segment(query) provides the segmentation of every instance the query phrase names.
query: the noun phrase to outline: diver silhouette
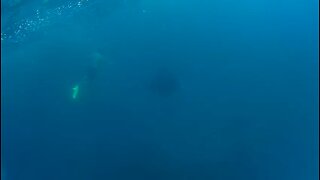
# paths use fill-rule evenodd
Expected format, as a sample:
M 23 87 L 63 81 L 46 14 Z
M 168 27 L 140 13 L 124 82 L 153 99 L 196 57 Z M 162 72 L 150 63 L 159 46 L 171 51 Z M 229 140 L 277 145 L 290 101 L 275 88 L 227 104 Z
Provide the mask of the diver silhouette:
M 103 58 L 101 54 L 96 52 L 92 56 L 92 61 L 87 68 L 85 72 L 85 74 L 81 81 L 75 85 L 72 89 L 72 98 L 75 100 L 79 98 L 79 94 L 82 94 L 82 97 L 84 93 L 80 93 L 84 91 L 85 91 L 93 85 L 93 83 L 97 78 L 99 70 L 100 65 Z

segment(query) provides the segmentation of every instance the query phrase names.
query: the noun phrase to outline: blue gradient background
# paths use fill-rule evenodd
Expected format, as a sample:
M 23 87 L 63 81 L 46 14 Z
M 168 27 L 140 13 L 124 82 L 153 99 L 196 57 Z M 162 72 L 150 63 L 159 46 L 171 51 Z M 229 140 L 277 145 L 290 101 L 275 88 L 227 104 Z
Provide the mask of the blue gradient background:
M 63 16 L 53 16 L 48 24 L 32 32 L 25 31 L 27 38 L 13 42 L 2 39 L 1 80 L 1 172 L 3 180 L 103 180 L 107 179 L 186 180 L 315 180 L 319 178 L 318 133 L 319 104 L 318 97 L 319 19 L 318 0 L 268 0 L 216 1 L 212 0 L 112 1 L 95 1 L 91 5 L 73 13 L 74 9 L 65 9 Z M 75 102 L 71 98 L 71 89 L 84 75 L 92 52 L 100 52 L 104 58 L 100 73 L 92 87 L 86 91 L 85 98 Z M 158 96 L 145 86 L 161 67 L 169 69 L 182 87 L 169 97 Z M 44 12 L 69 2 L 65 1 L 45 7 L 35 1 L 27 1 L 11 10 L 2 9 L 2 20 L 7 20 L 8 24 L 2 24 L 2 32 L 12 25 L 9 14 L 16 10 L 22 12 L 16 16 L 15 23 L 31 16 L 35 9 L 42 8 Z

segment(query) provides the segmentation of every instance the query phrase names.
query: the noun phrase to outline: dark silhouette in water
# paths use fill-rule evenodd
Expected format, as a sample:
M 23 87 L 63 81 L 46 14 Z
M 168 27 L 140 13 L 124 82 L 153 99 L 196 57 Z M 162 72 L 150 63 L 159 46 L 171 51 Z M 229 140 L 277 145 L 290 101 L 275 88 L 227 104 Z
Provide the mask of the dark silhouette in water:
M 95 66 L 90 65 L 87 69 L 85 76 L 85 80 L 89 82 L 93 82 L 96 78 L 98 73 L 98 68 L 99 67 Z
M 97 74 L 98 74 L 100 70 L 101 62 L 103 60 L 103 56 L 100 53 L 97 52 L 93 53 L 91 58 L 90 59 L 91 61 L 85 72 L 84 77 L 77 83 L 73 86 L 72 90 L 72 98 L 75 99 L 73 100 L 78 99 L 78 94 L 81 94 L 81 96 L 87 96 L 84 94 L 88 94 L 90 90 L 91 91 L 93 90 L 95 82 L 94 84 L 94 82 L 97 78 Z
M 179 82 L 175 74 L 168 69 L 166 68 L 162 68 L 158 70 L 155 75 L 151 80 L 149 86 L 150 90 L 154 93 L 158 95 L 163 97 L 167 97 L 172 95 L 178 91 L 180 87 Z
M 101 67 L 100 68 L 102 61 L 103 57 L 100 53 L 96 52 L 94 53 L 93 53 L 91 57 L 91 61 L 87 68 L 84 79 L 88 82 L 86 83 L 91 83 L 96 79 Z

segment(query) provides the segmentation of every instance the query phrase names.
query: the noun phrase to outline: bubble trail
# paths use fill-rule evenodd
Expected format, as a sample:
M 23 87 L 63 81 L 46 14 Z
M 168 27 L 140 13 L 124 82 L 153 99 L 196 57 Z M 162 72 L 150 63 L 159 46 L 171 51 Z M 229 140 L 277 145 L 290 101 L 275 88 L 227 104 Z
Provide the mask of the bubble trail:
M 6 41 L 14 43 L 19 43 L 26 39 L 30 34 L 38 31 L 42 28 L 51 25 L 60 20 L 64 20 L 73 16 L 80 11 L 89 7 L 90 6 L 94 5 L 97 1 L 89 0 L 79 0 L 74 2 L 70 2 L 54 8 L 46 10 L 43 12 L 40 11 L 40 9 L 36 9 L 33 15 L 18 21 L 6 27 L 3 27 L 1 31 L 1 40 L 2 42 Z

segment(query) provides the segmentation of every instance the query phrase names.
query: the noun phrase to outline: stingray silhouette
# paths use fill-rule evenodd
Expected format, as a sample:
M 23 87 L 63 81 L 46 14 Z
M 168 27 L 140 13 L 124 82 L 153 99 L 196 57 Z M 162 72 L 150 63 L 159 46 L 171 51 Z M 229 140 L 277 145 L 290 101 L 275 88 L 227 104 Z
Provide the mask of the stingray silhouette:
M 150 83 L 149 84 L 149 88 L 151 91 L 152 92 L 160 96 L 166 97 L 170 96 L 174 94 L 178 91 L 180 86 L 179 83 L 179 82 L 176 76 L 173 72 L 166 68 L 160 68 L 151 79 Z

